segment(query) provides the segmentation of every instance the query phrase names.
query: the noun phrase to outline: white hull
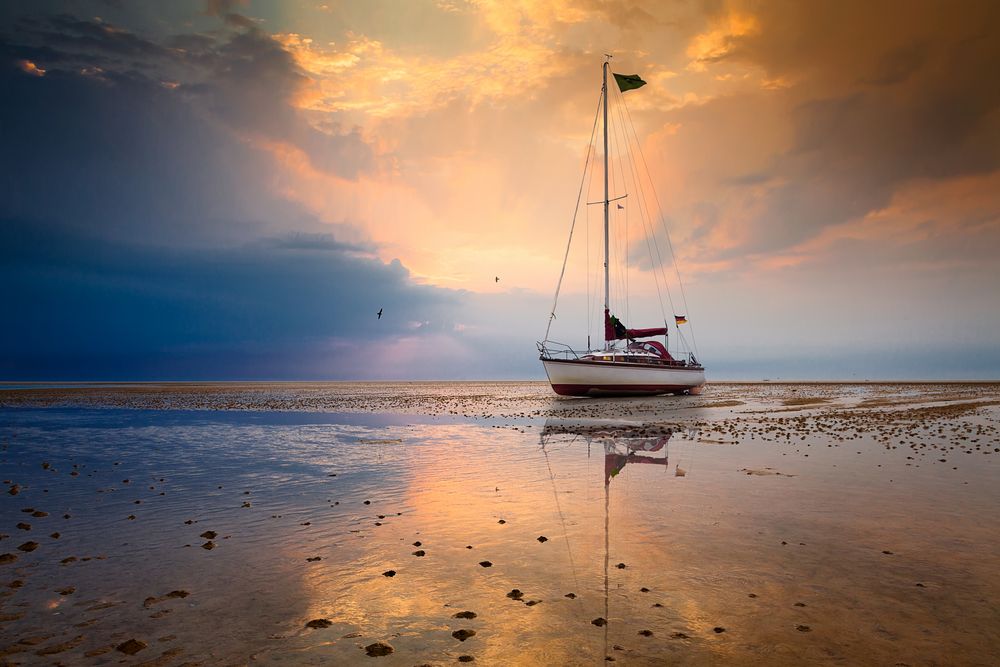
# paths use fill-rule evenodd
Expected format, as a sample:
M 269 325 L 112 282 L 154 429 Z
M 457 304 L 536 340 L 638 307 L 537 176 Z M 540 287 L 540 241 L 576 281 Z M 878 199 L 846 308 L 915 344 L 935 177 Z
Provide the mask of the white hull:
M 618 363 L 584 360 L 563 360 L 541 359 L 552 388 L 557 394 L 575 396 L 626 395 L 650 395 L 672 393 L 700 394 L 705 382 L 704 369 L 670 366 L 656 366 L 644 364 Z

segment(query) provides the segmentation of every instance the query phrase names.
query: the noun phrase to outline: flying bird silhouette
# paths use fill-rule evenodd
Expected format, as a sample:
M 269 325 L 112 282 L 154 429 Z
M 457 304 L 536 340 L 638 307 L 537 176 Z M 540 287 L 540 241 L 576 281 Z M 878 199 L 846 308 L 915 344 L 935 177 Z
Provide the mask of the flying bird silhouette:
M 377 314 L 377 319 L 379 319 L 380 321 L 383 311 L 383 310 L 381 307 Z
M 495 277 L 495 282 L 498 283 L 500 279 L 498 278 L 500 277 Z

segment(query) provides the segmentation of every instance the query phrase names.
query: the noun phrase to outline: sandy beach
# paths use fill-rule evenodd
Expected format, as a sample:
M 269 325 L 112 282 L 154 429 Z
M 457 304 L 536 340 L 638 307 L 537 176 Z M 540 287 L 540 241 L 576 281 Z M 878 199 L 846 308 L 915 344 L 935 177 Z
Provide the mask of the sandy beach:
M 557 399 L 545 383 L 243 383 L 233 384 L 0 385 L 0 664 L 240 665 L 245 664 L 509 665 L 704 664 L 994 664 L 1000 648 L 1000 433 L 1000 385 L 984 383 L 712 384 L 702 396 L 629 399 Z

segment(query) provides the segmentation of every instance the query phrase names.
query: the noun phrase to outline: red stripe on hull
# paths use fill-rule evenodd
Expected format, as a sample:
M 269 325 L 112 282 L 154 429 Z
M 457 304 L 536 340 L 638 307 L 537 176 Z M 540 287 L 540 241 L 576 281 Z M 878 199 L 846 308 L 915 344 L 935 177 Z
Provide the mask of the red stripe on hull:
M 674 393 L 684 393 L 692 391 L 694 388 L 688 385 L 636 384 L 599 384 L 595 385 L 571 384 L 552 384 L 553 391 L 559 395 L 570 396 L 627 396 L 652 395 Z

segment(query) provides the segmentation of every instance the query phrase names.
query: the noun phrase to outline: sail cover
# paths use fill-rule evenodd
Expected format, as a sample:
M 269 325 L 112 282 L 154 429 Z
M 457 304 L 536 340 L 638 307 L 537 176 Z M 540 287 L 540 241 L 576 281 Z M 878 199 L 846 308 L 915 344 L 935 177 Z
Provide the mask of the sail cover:
M 605 310 L 605 341 L 642 338 L 662 335 L 666 335 L 668 331 L 667 327 L 629 329 L 616 317 L 610 314 L 610 310 Z

